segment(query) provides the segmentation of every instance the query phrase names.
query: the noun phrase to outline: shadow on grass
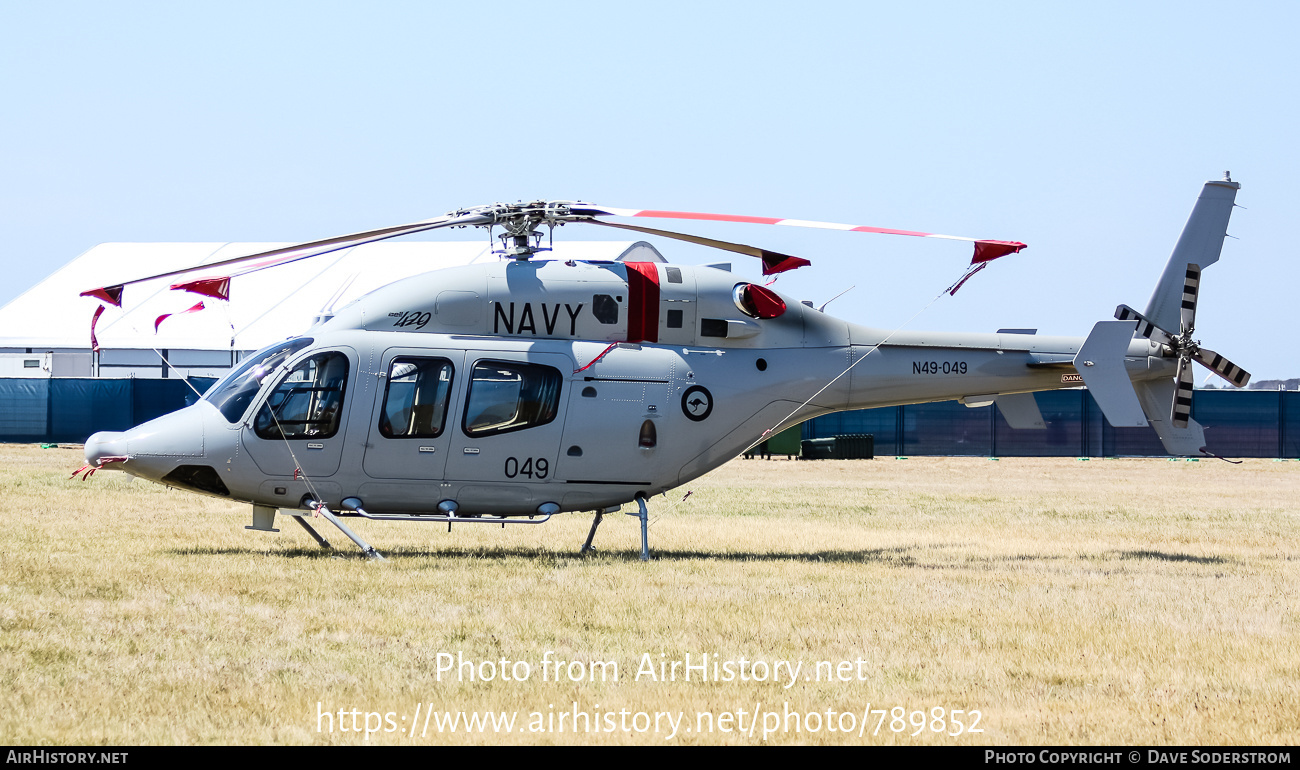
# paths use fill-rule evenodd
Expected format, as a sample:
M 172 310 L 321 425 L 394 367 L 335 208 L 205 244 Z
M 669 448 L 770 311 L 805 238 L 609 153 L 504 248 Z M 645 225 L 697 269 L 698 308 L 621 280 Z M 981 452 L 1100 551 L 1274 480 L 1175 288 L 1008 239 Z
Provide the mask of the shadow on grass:
M 1184 562 L 1198 564 L 1214 564 L 1218 565 L 1238 563 L 1238 560 L 1215 556 L 1197 556 L 1180 553 L 1167 553 L 1149 550 L 1141 550 L 1137 551 L 1122 551 L 1118 552 L 1120 560 L 1150 559 L 1174 562 Z
M 790 552 L 714 552 L 695 550 L 650 550 L 651 561 L 736 561 L 824 563 L 895 563 L 901 566 L 917 566 L 918 562 L 911 554 L 918 549 L 907 547 L 846 551 Z M 426 558 L 468 561 L 521 559 L 543 561 L 635 562 L 640 560 L 640 550 L 598 550 L 588 555 L 580 555 L 577 548 L 570 552 L 524 548 L 484 548 L 462 549 L 453 547 L 433 550 L 397 547 L 392 549 L 376 549 L 389 560 Z M 260 556 L 286 558 L 328 559 L 337 557 L 364 560 L 365 556 L 356 548 L 339 548 L 328 550 L 317 548 L 290 548 L 286 549 L 194 547 L 164 551 L 167 555 L 187 557 L 222 556 Z
M 359 550 L 352 552 L 343 549 L 299 548 L 278 549 L 258 548 L 225 548 L 203 547 L 188 547 L 169 549 L 162 551 L 165 555 L 187 557 L 220 556 L 256 556 L 302 558 L 329 558 L 354 555 L 360 558 L 364 558 Z
M 887 548 L 838 551 L 830 550 L 797 553 L 773 551 L 764 552 L 651 549 L 651 561 L 710 562 L 870 563 L 929 570 L 982 570 L 999 569 L 1013 563 L 1034 563 L 1047 564 L 1059 562 L 1148 560 L 1206 565 L 1240 564 L 1239 559 L 1144 550 L 1112 551 L 1090 554 L 1021 554 L 1002 556 L 959 556 L 949 560 L 926 559 L 940 550 L 959 547 L 965 544 L 928 544 L 924 546 L 898 546 Z M 571 551 L 558 551 L 541 548 L 453 548 L 419 549 L 398 547 L 379 551 L 389 560 L 430 558 L 446 561 L 529 560 L 540 562 L 635 562 L 640 560 L 639 550 L 598 550 L 584 557 L 576 548 Z M 193 557 L 214 556 L 259 556 L 285 558 L 330 559 L 335 558 L 365 560 L 365 556 L 356 548 L 340 547 L 329 550 L 311 547 L 278 549 L 193 547 L 166 551 L 168 555 Z

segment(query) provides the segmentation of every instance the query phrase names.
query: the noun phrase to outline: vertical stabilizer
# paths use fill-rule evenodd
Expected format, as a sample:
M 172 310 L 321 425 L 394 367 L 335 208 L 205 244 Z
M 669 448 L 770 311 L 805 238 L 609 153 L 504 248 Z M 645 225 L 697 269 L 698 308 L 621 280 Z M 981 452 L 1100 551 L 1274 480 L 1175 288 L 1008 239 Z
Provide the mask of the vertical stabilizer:
M 1145 311 L 1145 317 L 1157 326 L 1176 334 L 1180 331 L 1181 321 L 1180 313 L 1188 264 L 1197 265 L 1202 270 L 1219 259 L 1230 216 L 1240 184 L 1227 180 L 1206 182 Z

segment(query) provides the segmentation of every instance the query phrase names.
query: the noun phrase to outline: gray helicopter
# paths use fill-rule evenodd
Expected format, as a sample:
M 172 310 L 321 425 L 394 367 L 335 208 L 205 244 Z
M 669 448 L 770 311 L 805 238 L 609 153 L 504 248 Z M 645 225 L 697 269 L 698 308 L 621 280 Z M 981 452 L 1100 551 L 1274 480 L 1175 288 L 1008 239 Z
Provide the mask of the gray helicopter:
M 1206 183 L 1144 312 L 1122 305 L 1083 338 L 1016 333 L 890 332 L 851 324 L 716 267 L 669 264 L 647 245 L 612 261 L 539 261 L 543 228 L 582 221 L 688 241 L 761 258 L 767 275 L 808 263 L 797 257 L 698 236 L 605 221 L 603 217 L 647 217 L 747 222 L 944 238 L 933 234 L 796 220 L 607 208 L 573 201 L 497 204 L 453 211 L 443 217 L 260 253 L 197 268 L 226 274 L 179 282 L 171 287 L 226 298 L 232 276 L 365 243 L 442 227 L 502 228 L 503 262 L 440 270 L 399 280 L 360 298 L 305 333 L 255 352 L 208 390 L 196 404 L 122 432 L 96 432 L 84 445 L 88 468 L 114 468 L 165 485 L 253 505 L 253 529 L 273 532 L 276 512 L 293 517 L 322 547 L 331 547 L 307 520 L 318 515 L 334 525 L 372 558 L 383 558 L 342 519 L 491 524 L 539 524 L 562 512 L 596 512 L 583 552 L 590 550 L 602 516 L 635 501 L 641 525 L 641 559 L 648 559 L 647 500 L 723 465 L 768 435 L 819 415 L 846 410 L 956 399 L 971 407 L 996 403 L 1013 429 L 1046 427 L 1032 392 L 1086 385 L 1114 427 L 1152 425 L 1170 455 L 1206 455 L 1203 427 L 1190 419 L 1193 359 L 1242 388 L 1250 375 L 1193 339 L 1199 272 L 1218 260 L 1238 185 L 1227 178 Z M 958 238 L 975 243 L 974 266 L 1024 248 L 1022 243 Z M 120 307 L 125 285 L 191 272 L 177 271 L 83 293 Z

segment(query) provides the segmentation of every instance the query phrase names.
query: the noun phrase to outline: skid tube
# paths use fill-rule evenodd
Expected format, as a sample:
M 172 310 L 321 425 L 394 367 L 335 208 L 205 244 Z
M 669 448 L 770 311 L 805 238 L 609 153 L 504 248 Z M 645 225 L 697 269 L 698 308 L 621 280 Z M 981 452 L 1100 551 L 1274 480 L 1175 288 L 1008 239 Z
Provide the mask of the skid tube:
M 344 509 L 336 514 L 330 511 L 325 503 L 309 499 L 303 501 L 303 506 L 317 512 L 333 524 L 359 547 L 367 557 L 379 560 L 385 560 L 383 556 L 370 546 L 343 523 L 341 517 L 358 516 L 369 520 L 386 521 L 414 521 L 440 523 L 447 523 L 449 530 L 453 523 L 500 524 L 503 528 L 507 524 L 544 524 L 558 512 L 558 506 L 546 503 L 537 514 L 529 514 L 527 518 L 494 516 L 460 517 L 455 515 L 454 508 L 445 513 L 429 515 L 418 514 L 372 513 L 366 511 L 354 497 L 343 500 Z M 648 536 L 648 512 L 645 496 L 637 494 L 638 512 L 627 514 L 639 517 L 641 527 L 641 561 L 649 561 Z M 591 545 L 596 529 L 603 515 L 599 510 L 581 554 L 594 550 Z M 308 527 L 308 531 L 326 548 L 330 546 Z
M 370 520 L 385 521 L 413 521 L 443 523 L 454 523 L 507 524 L 525 524 L 532 525 L 546 523 L 554 514 L 530 514 L 526 520 L 521 517 L 506 517 L 492 516 L 462 517 L 439 514 L 430 515 L 418 514 L 399 514 L 371 513 L 359 508 L 352 513 L 339 514 L 345 516 L 356 515 Z
M 386 559 L 351 530 L 330 511 L 326 503 L 309 499 L 309 508 L 325 518 L 356 544 L 368 558 L 380 561 L 386 561 Z

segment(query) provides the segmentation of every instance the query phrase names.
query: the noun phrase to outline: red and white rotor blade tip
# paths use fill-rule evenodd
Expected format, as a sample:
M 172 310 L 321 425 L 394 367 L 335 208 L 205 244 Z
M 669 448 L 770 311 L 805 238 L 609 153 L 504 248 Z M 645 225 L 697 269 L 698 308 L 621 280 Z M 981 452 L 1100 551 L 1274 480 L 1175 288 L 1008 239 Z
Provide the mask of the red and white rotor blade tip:
M 641 217 L 773 225 L 844 231 L 945 239 L 975 243 L 974 253 L 971 264 L 985 262 L 1023 250 L 1027 245 L 1021 242 L 984 239 L 861 225 L 795 219 L 663 210 L 645 210 L 590 206 L 586 209 L 596 215 L 631 217 Z
M 409 224 L 388 227 L 299 244 L 143 277 L 111 286 L 97 288 L 82 292 L 81 296 L 95 297 L 120 307 L 124 286 L 199 272 L 209 272 L 225 268 L 216 274 L 204 278 L 176 283 L 170 287 L 227 300 L 230 278 L 264 269 L 361 245 L 419 232 L 450 226 L 478 224 L 484 219 L 481 214 L 465 213 L 447 215 Z
M 593 219 L 587 223 L 660 236 L 758 258 L 763 262 L 762 275 L 771 275 L 811 264 L 807 259 L 746 245 L 658 229 L 620 223 L 605 222 Z

